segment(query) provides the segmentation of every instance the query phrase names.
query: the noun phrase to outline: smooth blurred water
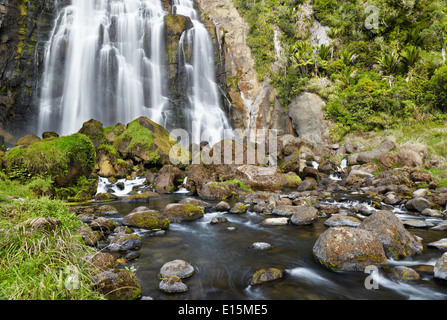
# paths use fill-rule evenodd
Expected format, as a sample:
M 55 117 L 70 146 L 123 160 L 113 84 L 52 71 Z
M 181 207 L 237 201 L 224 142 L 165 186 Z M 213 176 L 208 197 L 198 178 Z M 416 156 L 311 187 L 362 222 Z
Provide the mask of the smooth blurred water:
M 136 274 L 141 284 L 143 295 L 162 300 L 179 299 L 237 300 L 254 299 L 281 300 L 308 299 L 314 300 L 327 299 L 361 300 L 366 299 L 382 300 L 389 299 L 447 299 L 447 287 L 425 275 L 420 281 L 410 282 L 398 282 L 388 277 L 384 270 L 379 271 L 379 289 L 365 289 L 365 280 L 369 274 L 361 272 L 338 272 L 330 271 L 316 262 L 312 254 L 312 248 L 319 235 L 327 229 L 323 224 L 325 218 L 321 218 L 311 226 L 298 226 L 289 224 L 284 226 L 269 226 L 261 224 L 264 219 L 273 216 L 249 212 L 240 215 L 217 212 L 208 213 L 202 218 L 192 222 L 172 223 L 165 236 L 155 236 L 149 232 L 141 233 L 143 240 L 140 257 L 129 264 L 136 268 Z M 183 281 L 190 288 L 187 292 L 179 294 L 167 294 L 158 290 L 159 279 L 158 274 L 162 264 L 175 259 L 182 259 L 190 263 L 195 269 L 195 275 Z M 412 261 L 389 261 L 390 266 L 427 264 L 433 265 L 443 252 L 426 246 L 430 242 L 445 237 L 445 232 L 433 231 L 422 229 L 408 229 L 413 233 L 423 238 L 424 252 Z M 285 270 L 285 278 L 258 286 L 249 285 L 250 276 L 257 270 L 266 267 L 273 267 Z M 177 202 L 186 197 L 182 194 L 173 194 L 150 200 L 146 206 L 162 211 L 167 204 Z M 112 204 L 120 211 L 119 219 L 140 204 L 116 202 Z M 251 247 L 254 242 L 266 242 L 272 245 L 272 249 L 264 251 L 256 251 Z M 225 216 L 229 222 L 214 225 L 210 224 L 211 218 Z M 237 229 L 232 231 L 227 228 L 234 227 Z

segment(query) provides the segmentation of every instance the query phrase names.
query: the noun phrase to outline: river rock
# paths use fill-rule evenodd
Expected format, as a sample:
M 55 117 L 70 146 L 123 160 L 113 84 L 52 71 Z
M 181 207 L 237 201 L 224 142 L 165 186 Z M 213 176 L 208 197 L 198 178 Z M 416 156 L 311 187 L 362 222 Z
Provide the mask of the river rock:
M 298 187 L 301 182 L 301 178 L 294 173 L 289 173 L 285 174 L 280 172 L 277 167 L 262 167 L 251 165 L 244 165 L 237 168 L 235 176 L 242 181 L 248 186 L 256 190 L 280 190 L 286 187 Z
M 240 202 L 238 202 L 230 209 L 229 213 L 238 214 L 245 213 L 247 209 L 244 203 Z
M 76 233 L 80 235 L 86 245 L 95 247 L 98 243 L 101 238 L 101 234 L 97 231 L 93 231 L 90 227 L 86 226 L 80 226 L 76 231 Z
M 219 202 L 215 207 L 215 210 L 222 212 L 224 211 L 228 211 L 232 208 L 230 206 L 227 202 L 224 201 Z
M 434 269 L 434 277 L 439 279 L 446 280 L 447 280 L 447 253 L 445 253 L 436 261 Z
M 164 215 L 172 222 L 192 221 L 204 217 L 204 208 L 200 206 L 189 204 L 185 204 L 175 203 L 167 205 L 164 211 Z
M 102 294 L 109 300 L 135 300 L 141 297 L 141 288 L 136 278 L 130 271 L 123 269 L 114 269 L 101 272 L 93 277 L 96 283 L 95 285 L 97 290 Z
M 421 279 L 419 273 L 412 269 L 404 266 L 397 266 L 390 269 L 391 275 L 394 278 L 398 280 L 409 281 L 419 280 Z
M 226 217 L 222 216 L 223 217 L 215 217 L 211 219 L 210 224 L 217 224 L 221 223 L 228 222 L 228 219 Z
M 276 215 L 281 216 L 289 217 L 293 215 L 295 213 L 299 211 L 299 206 L 287 205 L 278 205 L 273 209 L 272 213 Z
M 183 199 L 177 203 L 182 204 L 188 204 L 196 206 L 204 207 L 205 208 L 209 208 L 213 206 L 210 203 L 199 199 L 191 198 L 188 197 L 188 198 Z
M 345 227 L 333 227 L 326 230 L 317 240 L 313 248 L 313 253 L 317 260 L 322 264 L 333 270 L 358 271 L 363 271 L 368 265 L 375 265 L 379 267 L 387 267 L 387 259 L 382 245 L 378 238 L 369 231 L 357 228 Z
M 159 212 L 155 210 L 150 210 L 146 207 L 138 207 L 138 208 L 123 218 L 122 223 L 126 226 L 147 229 L 168 229 L 171 221 Z
M 443 231 L 447 230 L 447 221 L 443 221 L 441 222 L 437 225 L 435 227 L 431 228 L 431 230 L 442 231 Z
M 423 215 L 431 217 L 443 217 L 444 215 L 441 211 L 434 209 L 426 208 L 420 213 Z
M 280 279 L 282 278 L 284 273 L 283 270 L 282 270 L 275 268 L 264 268 L 257 270 L 252 276 L 250 282 L 251 285 L 259 285 L 268 282 Z
M 288 224 L 289 218 L 285 217 L 281 217 L 279 218 L 269 218 L 265 219 L 262 223 L 266 225 L 271 225 L 275 226 L 286 225 Z
M 405 205 L 408 210 L 412 211 L 423 212 L 425 209 L 430 208 L 430 202 L 426 199 L 422 197 L 417 197 L 419 198 L 414 198 L 407 201 Z
M 262 251 L 271 249 L 272 247 L 272 245 L 268 243 L 264 242 L 254 242 L 251 247 L 256 250 Z
M 118 225 L 115 221 L 102 217 L 98 217 L 90 222 L 90 226 L 93 230 L 97 230 L 104 234 L 108 234 L 114 230 Z
M 167 173 L 159 174 L 156 178 L 154 184 L 155 191 L 158 193 L 163 194 L 172 193 L 175 189 L 175 183 L 174 185 L 175 179 L 175 174 L 173 173 L 165 172 Z
M 162 266 L 159 273 L 161 279 L 170 276 L 176 276 L 182 279 L 187 278 L 193 275 L 195 271 L 193 267 L 187 262 L 183 260 L 179 259 L 177 259 L 166 263 Z
M 172 276 L 165 276 L 161 281 L 159 284 L 159 289 L 164 292 L 169 293 L 178 293 L 185 292 L 188 290 L 188 286 L 182 282 L 180 277 L 174 275 Z
M 298 191 L 302 192 L 303 191 L 314 190 L 317 188 L 317 184 L 315 180 L 311 179 L 306 179 L 300 183 L 298 187 Z
M 296 225 L 309 225 L 316 221 L 318 217 L 318 211 L 316 208 L 308 206 L 302 205 L 304 206 L 299 206 L 296 212 L 294 212 L 290 219 L 291 222 Z
M 395 216 L 391 211 L 379 210 L 372 215 L 364 219 L 358 228 L 369 231 L 377 237 L 383 245 L 387 257 L 397 259 L 395 260 L 408 259 L 421 252 L 423 248 L 422 244 L 418 241 L 417 237 L 406 230 L 400 219 Z
M 120 234 L 113 235 L 109 237 L 110 244 L 107 247 L 107 249 L 114 252 L 121 251 L 131 250 L 140 248 L 142 244 L 142 241 L 140 236 L 136 234 L 128 234 L 118 233 Z
M 427 220 L 419 219 L 409 219 L 411 220 L 406 220 L 402 221 L 403 225 L 406 226 L 416 228 L 427 228 L 435 226 L 430 222 L 425 221 Z
M 429 247 L 434 247 L 438 249 L 445 250 L 447 250 L 447 238 L 444 238 L 437 241 L 429 243 L 428 244 Z
M 361 220 L 355 217 L 344 214 L 334 214 L 324 222 L 324 225 L 328 227 L 339 227 L 344 226 L 353 227 L 357 227 L 361 224 Z
M 209 183 L 204 184 L 201 188 L 197 190 L 200 198 L 207 200 L 216 200 L 230 197 L 237 192 L 239 188 L 239 184 L 235 182 L 235 183 L 212 182 L 207 182 Z

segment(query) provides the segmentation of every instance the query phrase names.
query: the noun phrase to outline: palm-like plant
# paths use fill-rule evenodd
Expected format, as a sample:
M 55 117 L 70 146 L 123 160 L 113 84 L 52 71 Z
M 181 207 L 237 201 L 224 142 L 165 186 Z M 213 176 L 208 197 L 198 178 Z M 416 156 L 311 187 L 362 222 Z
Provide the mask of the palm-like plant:
M 404 65 L 407 69 L 414 67 L 416 63 L 420 60 L 421 55 L 421 49 L 418 47 L 413 46 L 409 46 L 401 50 L 400 54 L 401 60 Z
M 330 45 L 321 44 L 318 48 L 318 56 L 320 60 L 327 61 L 328 59 L 328 57 L 332 50 L 332 46 Z
M 354 51 L 344 50 L 343 49 L 340 53 L 340 56 L 343 61 L 344 64 L 347 65 L 354 61 L 355 60 L 357 56 Z
M 379 66 L 380 69 L 386 74 L 391 75 L 389 74 L 394 74 L 397 70 L 399 60 L 399 56 L 395 51 L 389 52 L 391 53 L 382 52 L 380 56 L 376 57 L 375 60 Z

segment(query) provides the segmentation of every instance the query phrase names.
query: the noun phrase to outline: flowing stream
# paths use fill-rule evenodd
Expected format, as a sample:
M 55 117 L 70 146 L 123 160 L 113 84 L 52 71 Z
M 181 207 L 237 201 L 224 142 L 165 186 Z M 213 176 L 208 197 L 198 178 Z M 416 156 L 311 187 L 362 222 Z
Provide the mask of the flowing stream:
M 105 126 L 114 125 L 119 122 L 125 124 L 141 116 L 145 116 L 172 131 L 167 113 L 170 106 L 170 90 L 168 86 L 165 35 L 165 18 L 168 13 L 160 0 L 72 0 L 71 5 L 61 9 L 54 24 L 54 28 L 47 46 L 40 99 L 40 110 L 38 120 L 38 132 L 55 131 L 62 135 L 67 135 L 78 131 L 84 122 L 93 119 L 101 121 Z M 184 32 L 179 47 L 183 51 L 184 44 L 192 48 L 192 58 L 186 64 L 187 101 L 183 101 L 182 110 L 185 120 L 180 120 L 181 128 L 186 130 L 195 137 L 194 142 L 200 142 L 202 134 L 206 131 L 203 138 L 213 144 L 223 137 L 223 129 L 231 128 L 221 105 L 221 98 L 215 78 L 213 43 L 205 26 L 200 22 L 192 0 L 173 0 L 172 12 L 190 17 L 194 27 Z
M 361 272 L 337 272 L 331 271 L 320 265 L 312 256 L 312 249 L 319 236 L 328 228 L 324 224 L 325 218 L 319 218 L 312 226 L 297 226 L 293 225 L 275 226 L 263 225 L 262 221 L 272 215 L 254 213 L 249 210 L 243 214 L 231 214 L 227 212 L 210 212 L 205 214 L 203 218 L 190 222 L 172 223 L 166 233 L 160 236 L 148 231 L 136 230 L 143 240 L 139 258 L 128 263 L 135 268 L 144 296 L 164 300 L 177 299 L 240 300 L 263 299 L 273 300 L 334 299 L 391 299 L 395 300 L 406 299 L 447 299 L 447 285 L 434 280 L 431 275 L 423 275 L 419 281 L 406 282 L 393 280 L 381 269 L 378 281 L 379 289 L 366 289 L 365 284 L 368 274 Z M 195 269 L 195 275 L 183 281 L 190 288 L 187 292 L 179 294 L 167 294 L 160 291 L 158 287 L 160 281 L 158 274 L 162 265 L 167 262 L 176 259 L 182 259 L 190 263 Z M 409 261 L 397 261 L 389 260 L 389 267 L 398 266 L 433 265 L 444 252 L 426 245 L 443 237 L 444 232 L 412 227 L 409 231 L 423 238 L 424 249 L 422 254 Z M 257 270 L 265 267 L 275 267 L 285 270 L 285 278 L 258 286 L 249 285 L 250 276 Z M 163 211 L 166 205 L 180 201 L 189 195 L 182 193 L 176 193 L 152 199 L 145 205 L 152 209 Z M 371 203 L 364 199 L 346 194 L 342 194 L 329 201 L 343 209 L 349 209 L 357 204 L 361 203 L 372 209 Z M 120 212 L 112 218 L 118 222 L 136 207 L 143 205 L 116 201 L 111 204 Z M 395 207 L 394 212 L 402 220 L 415 218 L 400 207 Z M 273 248 L 263 251 L 254 250 L 252 244 L 256 242 L 268 242 Z M 210 224 L 211 218 L 223 216 L 229 220 L 225 223 Z M 443 219 L 430 218 L 435 225 Z M 233 199 L 233 203 L 239 200 Z

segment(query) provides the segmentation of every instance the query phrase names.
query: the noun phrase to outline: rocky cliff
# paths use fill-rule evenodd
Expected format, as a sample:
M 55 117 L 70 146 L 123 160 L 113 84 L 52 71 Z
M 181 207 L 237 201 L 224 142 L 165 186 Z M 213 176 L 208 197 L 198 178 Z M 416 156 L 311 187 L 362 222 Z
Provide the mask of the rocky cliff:
M 43 68 L 44 51 L 45 41 L 49 38 L 58 6 L 66 5 L 70 0 L 31 1 L 27 0 L 0 0 L 0 128 L 17 135 L 19 135 L 33 131 L 29 124 L 34 123 L 33 118 L 36 114 L 36 99 L 38 95 L 39 81 Z

